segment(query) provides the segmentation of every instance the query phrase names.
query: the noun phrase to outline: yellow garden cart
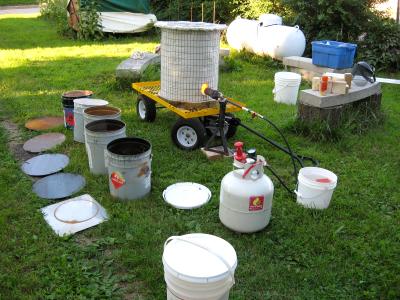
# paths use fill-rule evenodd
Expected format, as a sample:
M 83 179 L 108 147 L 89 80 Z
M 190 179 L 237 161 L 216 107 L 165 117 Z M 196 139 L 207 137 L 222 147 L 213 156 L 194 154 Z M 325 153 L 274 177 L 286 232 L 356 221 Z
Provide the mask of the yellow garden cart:
M 142 82 L 132 84 L 132 88 L 139 93 L 136 105 L 137 114 L 140 120 L 152 122 L 156 119 L 156 104 L 157 104 L 175 113 L 180 117 L 171 129 L 171 137 L 175 145 L 184 150 L 191 150 L 196 149 L 211 141 L 211 137 L 220 136 L 219 125 L 219 119 L 220 107 L 217 102 L 203 103 L 190 103 L 170 102 L 158 96 L 160 89 L 160 81 Z M 237 104 L 237 106 L 228 103 L 224 109 L 226 113 L 224 120 L 223 131 L 226 138 L 233 137 L 236 132 L 237 125 L 233 120 L 233 112 L 240 111 L 244 104 L 232 99 L 228 98 L 233 103 Z

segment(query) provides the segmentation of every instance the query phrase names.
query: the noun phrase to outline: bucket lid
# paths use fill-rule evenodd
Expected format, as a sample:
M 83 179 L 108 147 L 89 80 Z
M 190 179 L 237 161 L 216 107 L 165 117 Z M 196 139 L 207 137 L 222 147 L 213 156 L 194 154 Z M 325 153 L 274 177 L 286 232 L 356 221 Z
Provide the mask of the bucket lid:
M 296 81 L 301 81 L 301 75 L 293 72 L 278 72 L 276 73 L 275 74 L 275 80 Z
M 38 118 L 29 120 L 25 123 L 25 127 L 28 129 L 38 131 L 48 130 L 60 126 L 64 124 L 64 118 L 62 117 L 42 117 Z
M 66 138 L 64 134 L 58 133 L 45 133 L 47 134 L 42 134 L 32 138 L 24 143 L 23 148 L 25 151 L 33 153 L 37 153 L 48 150 L 64 142 Z
M 39 155 L 32 158 L 24 162 L 21 168 L 24 173 L 31 176 L 44 176 L 52 174 L 60 171 L 66 167 L 69 163 L 69 157 L 63 154 L 42 154 L 44 155 Z
M 211 192 L 208 188 L 203 185 L 197 183 L 191 182 L 182 182 L 180 183 L 176 183 L 167 187 L 163 193 L 163 197 L 165 201 L 174 207 L 180 209 L 192 209 L 201 207 L 209 201 L 211 197 Z
M 163 262 L 165 270 L 174 276 L 186 281 L 196 283 L 202 283 L 215 282 L 226 278 L 232 275 L 237 265 L 237 258 L 236 253 L 231 244 L 219 237 L 207 234 L 198 233 L 184 235 L 179 237 L 170 237 L 165 243 L 163 255 Z
M 33 186 L 33 191 L 40 197 L 46 199 L 59 199 L 68 197 L 82 189 L 85 185 L 85 179 L 80 175 L 73 174 L 69 173 L 58 173 L 43 178 L 37 181 Z
M 83 98 L 77 98 L 79 99 L 74 99 L 74 104 L 77 104 L 85 107 L 100 106 L 104 106 L 109 104 L 109 102 L 105 100 L 101 99 Z

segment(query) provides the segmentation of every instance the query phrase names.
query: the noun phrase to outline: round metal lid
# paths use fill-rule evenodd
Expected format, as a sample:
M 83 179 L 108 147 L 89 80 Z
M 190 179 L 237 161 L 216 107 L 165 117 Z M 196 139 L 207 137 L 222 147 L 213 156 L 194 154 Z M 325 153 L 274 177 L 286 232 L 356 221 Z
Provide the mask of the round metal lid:
M 24 162 L 21 168 L 24 173 L 31 176 L 44 176 L 52 174 L 60 171 L 65 168 L 69 164 L 69 159 L 67 155 L 61 154 L 44 154 L 32 158 Z
M 216 30 L 221 31 L 227 28 L 228 27 L 224 24 L 217 24 L 202 22 L 179 21 L 178 21 L 159 21 L 154 24 L 155 27 L 170 29 L 181 30 L 210 31 L 214 31 Z
M 58 221 L 69 224 L 73 224 L 82 223 L 88 221 L 93 218 L 98 214 L 100 208 L 98 204 L 92 201 L 85 199 L 78 199 L 80 200 L 75 200 L 63 202 L 56 208 L 54 212 L 54 216 Z
M 59 199 L 68 197 L 82 189 L 85 185 L 85 179 L 80 175 L 68 173 L 59 173 L 57 174 L 51 175 L 43 178 L 37 181 L 33 186 L 33 191 L 40 197 L 46 199 Z
M 34 130 L 39 131 L 51 129 L 60 126 L 64 124 L 64 120 L 63 117 L 40 117 L 42 118 L 38 118 L 29 120 L 25 123 L 25 127 L 31 130 Z
M 206 187 L 200 184 L 191 182 L 183 182 L 171 185 L 166 188 L 163 193 L 163 197 L 165 201 L 174 207 L 180 209 L 192 209 L 200 207 L 207 203 L 211 197 L 211 191 Z
M 56 146 L 63 143 L 64 142 L 66 138 L 64 134 L 58 133 L 45 133 L 47 134 L 42 134 L 32 138 L 24 143 L 23 148 L 25 151 L 33 153 L 37 153 L 45 151 L 55 147 Z

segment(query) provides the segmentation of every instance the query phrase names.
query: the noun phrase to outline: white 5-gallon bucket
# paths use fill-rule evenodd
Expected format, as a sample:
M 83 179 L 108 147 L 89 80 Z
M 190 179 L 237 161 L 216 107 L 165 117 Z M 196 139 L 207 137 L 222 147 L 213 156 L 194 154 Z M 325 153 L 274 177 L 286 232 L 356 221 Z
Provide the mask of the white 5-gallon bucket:
M 335 188 L 337 184 L 337 176 L 332 172 L 328 170 L 322 168 L 314 167 L 306 167 L 301 169 L 300 169 L 298 177 L 298 188 L 295 192 L 297 195 L 297 203 L 298 203 L 308 208 L 322 209 L 326 209 L 329 205 Z
M 75 121 L 74 130 L 74 141 L 80 142 L 83 143 L 85 142 L 84 129 L 84 116 L 83 112 L 86 108 L 96 106 L 103 106 L 108 105 L 108 101 L 99 99 L 84 98 L 80 98 L 78 99 L 74 99 L 74 117 Z
M 164 267 L 164 276 L 167 286 L 167 300 L 229 300 L 229 292 L 234 283 L 234 274 L 237 264 L 237 257 L 234 248 L 226 241 L 216 236 L 198 233 L 179 236 L 175 236 L 168 238 L 164 245 L 164 250 L 162 259 Z
M 112 141 L 116 139 L 126 137 L 126 126 L 122 121 L 109 119 L 99 120 L 88 123 L 85 127 L 85 142 L 86 150 L 88 157 L 89 166 L 91 174 L 107 174 L 107 169 L 105 163 L 105 150 L 108 144 Z
M 275 96 L 274 98 L 275 102 L 295 105 L 297 101 L 298 93 L 301 81 L 301 75 L 291 72 L 276 72 L 275 75 L 275 86 L 273 92 Z
M 144 197 L 151 191 L 151 162 L 152 158 L 151 151 L 151 143 L 141 138 L 131 137 L 116 139 L 109 143 L 105 152 L 105 163 L 108 170 L 109 180 L 109 186 L 111 195 L 119 199 L 128 200 L 132 200 Z

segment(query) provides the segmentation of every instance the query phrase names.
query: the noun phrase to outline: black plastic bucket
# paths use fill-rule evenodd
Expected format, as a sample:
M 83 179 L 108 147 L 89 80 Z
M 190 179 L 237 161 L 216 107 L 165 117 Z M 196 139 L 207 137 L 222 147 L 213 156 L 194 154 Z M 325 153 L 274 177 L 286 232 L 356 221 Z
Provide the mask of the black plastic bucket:
M 79 98 L 89 98 L 93 95 L 93 91 L 83 90 L 72 90 L 74 91 L 69 91 L 64 93 L 61 98 L 63 107 L 64 115 L 64 126 L 69 129 L 73 129 L 75 124 L 74 117 L 74 104 L 73 100 Z

